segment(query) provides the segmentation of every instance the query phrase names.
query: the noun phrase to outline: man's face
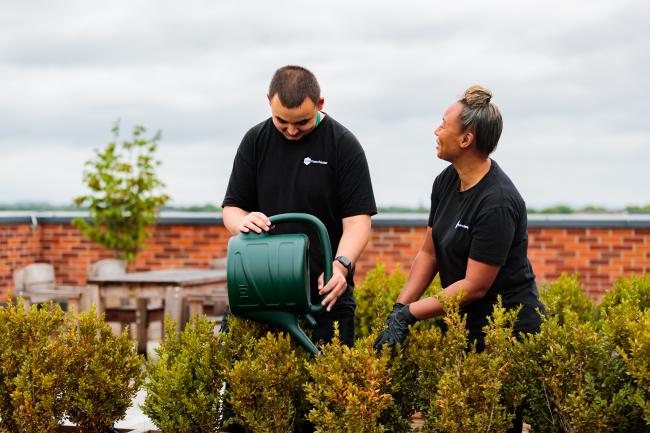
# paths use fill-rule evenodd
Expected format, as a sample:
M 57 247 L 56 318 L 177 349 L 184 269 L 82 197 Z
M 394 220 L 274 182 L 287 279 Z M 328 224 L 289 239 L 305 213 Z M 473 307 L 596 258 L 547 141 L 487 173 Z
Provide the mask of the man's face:
M 315 126 L 318 111 L 323 108 L 324 98 L 320 98 L 319 104 L 314 104 L 311 99 L 305 98 L 301 105 L 295 108 L 286 108 L 281 102 L 277 94 L 269 99 L 271 110 L 273 123 L 278 130 L 289 140 L 298 140 L 310 133 Z
M 451 105 L 444 114 L 441 124 L 436 128 L 435 132 L 437 145 L 436 150 L 438 158 L 451 162 L 453 162 L 456 156 L 460 154 L 461 148 L 466 134 L 462 132 L 462 126 L 460 118 L 463 109 L 463 105 L 457 102 Z

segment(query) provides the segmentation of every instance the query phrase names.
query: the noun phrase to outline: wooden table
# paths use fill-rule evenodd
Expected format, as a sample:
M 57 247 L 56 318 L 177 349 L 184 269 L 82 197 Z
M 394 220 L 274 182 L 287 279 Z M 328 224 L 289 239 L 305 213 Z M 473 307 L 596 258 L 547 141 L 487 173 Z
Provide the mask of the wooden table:
M 227 302 L 226 271 L 222 269 L 187 269 L 183 268 L 131 273 L 107 277 L 88 278 L 89 291 L 88 295 L 90 303 L 96 304 L 98 314 L 102 313 L 105 309 L 107 299 L 135 299 L 138 311 L 145 311 L 149 300 L 163 300 L 165 316 L 169 315 L 171 319 L 175 321 L 177 331 L 181 330 L 183 315 L 183 308 L 185 304 L 189 305 L 190 316 L 203 313 L 203 302 L 208 301 L 216 301 Z M 147 328 L 146 321 L 140 319 L 137 323 L 137 330 L 138 350 L 142 353 L 146 352 Z

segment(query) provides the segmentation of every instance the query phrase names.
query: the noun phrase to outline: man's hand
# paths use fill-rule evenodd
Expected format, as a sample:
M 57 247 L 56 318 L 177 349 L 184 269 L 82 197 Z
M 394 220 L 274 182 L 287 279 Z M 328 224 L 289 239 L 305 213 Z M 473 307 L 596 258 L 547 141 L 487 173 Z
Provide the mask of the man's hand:
M 333 263 L 332 277 L 324 286 L 324 276 L 322 272 L 318 279 L 319 296 L 320 295 L 328 294 L 321 303 L 325 306 L 327 311 L 330 311 L 337 301 L 347 290 L 347 269 L 339 262 L 335 260 Z
M 242 219 L 238 227 L 239 232 L 247 233 L 252 230 L 257 233 L 261 233 L 263 231 L 267 231 L 271 228 L 271 223 L 268 217 L 264 214 L 260 212 L 250 212 Z
M 396 350 L 396 346 L 405 340 L 409 332 L 409 327 L 418 320 L 411 314 L 408 304 L 395 303 L 393 309 L 386 320 L 386 328 L 380 335 L 375 342 L 374 345 L 375 350 L 379 351 L 386 344 L 391 348 L 394 356 Z

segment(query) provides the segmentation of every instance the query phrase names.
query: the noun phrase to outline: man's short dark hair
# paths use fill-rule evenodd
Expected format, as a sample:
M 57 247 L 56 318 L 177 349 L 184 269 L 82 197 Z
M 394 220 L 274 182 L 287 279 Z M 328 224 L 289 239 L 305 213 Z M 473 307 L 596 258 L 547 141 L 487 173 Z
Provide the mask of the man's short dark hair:
M 289 65 L 278 69 L 275 73 L 270 83 L 268 95 L 271 99 L 277 94 L 282 105 L 288 108 L 295 108 L 300 106 L 306 98 L 312 100 L 316 106 L 320 100 L 320 88 L 317 80 L 313 73 L 305 68 L 299 66 Z

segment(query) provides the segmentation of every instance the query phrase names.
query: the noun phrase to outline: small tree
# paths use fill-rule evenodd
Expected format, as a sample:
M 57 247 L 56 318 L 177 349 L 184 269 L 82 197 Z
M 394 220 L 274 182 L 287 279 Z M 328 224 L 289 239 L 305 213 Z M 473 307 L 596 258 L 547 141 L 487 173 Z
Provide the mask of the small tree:
M 119 122 L 111 129 L 115 139 L 103 150 L 96 150 L 96 157 L 86 162 L 83 180 L 91 192 L 75 198 L 76 207 L 88 206 L 90 222 L 83 218 L 77 218 L 72 222 L 90 239 L 105 248 L 115 251 L 117 257 L 131 263 L 135 260 L 143 247 L 144 241 L 152 235 L 148 227 L 156 222 L 159 210 L 170 198 L 161 191 L 165 184 L 156 176 L 155 168 L 162 163 L 153 157 L 161 136 L 159 131 L 151 138 L 145 138 L 146 128 L 138 125 L 134 127 L 131 140 L 124 140 L 118 144 L 120 135 Z

